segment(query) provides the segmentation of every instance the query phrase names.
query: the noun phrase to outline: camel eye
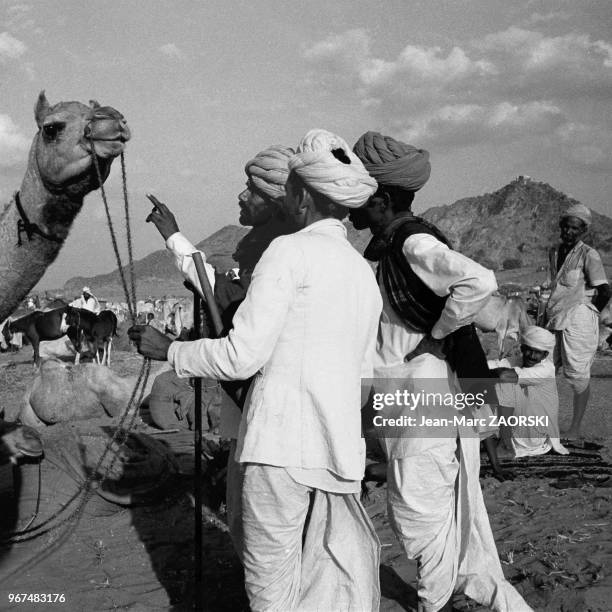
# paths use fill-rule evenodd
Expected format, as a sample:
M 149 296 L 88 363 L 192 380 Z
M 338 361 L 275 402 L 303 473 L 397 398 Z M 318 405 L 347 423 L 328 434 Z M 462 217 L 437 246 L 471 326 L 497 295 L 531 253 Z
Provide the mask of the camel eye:
M 65 124 L 60 122 L 54 122 L 56 123 L 51 123 L 43 126 L 43 130 L 44 136 L 48 139 L 55 139 L 60 132 L 65 128 Z

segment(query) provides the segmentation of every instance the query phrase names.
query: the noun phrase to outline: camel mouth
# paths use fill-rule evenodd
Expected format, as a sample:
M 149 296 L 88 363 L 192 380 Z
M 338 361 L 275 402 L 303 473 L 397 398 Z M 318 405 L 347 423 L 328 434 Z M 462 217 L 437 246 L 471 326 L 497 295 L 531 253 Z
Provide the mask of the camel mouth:
M 85 148 L 90 154 L 93 150 L 98 158 L 105 159 L 116 157 L 122 153 L 129 138 L 123 135 L 112 138 L 96 138 L 86 142 Z

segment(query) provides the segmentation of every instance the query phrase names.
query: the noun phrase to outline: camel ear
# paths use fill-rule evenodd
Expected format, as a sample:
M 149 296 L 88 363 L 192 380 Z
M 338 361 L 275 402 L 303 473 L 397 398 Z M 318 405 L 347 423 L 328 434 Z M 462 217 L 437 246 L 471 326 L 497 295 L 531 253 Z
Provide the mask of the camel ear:
M 36 122 L 39 128 L 41 128 L 45 117 L 50 109 L 50 105 L 46 97 L 44 89 L 42 90 L 39 95 L 34 111 L 35 117 Z
M 90 100 L 89 103 L 92 109 L 99 109 L 100 107 L 100 105 L 98 101 L 96 100 Z

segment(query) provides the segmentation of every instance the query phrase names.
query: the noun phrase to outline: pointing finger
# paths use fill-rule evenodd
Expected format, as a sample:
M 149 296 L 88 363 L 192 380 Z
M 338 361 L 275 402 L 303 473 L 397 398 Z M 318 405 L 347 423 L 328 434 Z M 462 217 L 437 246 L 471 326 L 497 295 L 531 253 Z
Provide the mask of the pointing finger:
M 151 201 L 155 208 L 161 210 L 161 207 L 164 207 L 164 204 L 157 199 L 153 194 L 146 194 L 146 197 Z

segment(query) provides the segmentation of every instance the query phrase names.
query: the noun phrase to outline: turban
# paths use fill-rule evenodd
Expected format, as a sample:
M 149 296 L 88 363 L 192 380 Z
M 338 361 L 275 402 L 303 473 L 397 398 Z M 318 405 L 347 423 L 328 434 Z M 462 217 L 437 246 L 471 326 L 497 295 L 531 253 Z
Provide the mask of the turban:
M 578 203 L 576 204 L 571 204 L 568 208 L 561 216 L 562 219 L 568 217 L 575 217 L 582 220 L 588 226 L 590 225 L 592 220 L 591 211 L 583 204 Z
M 362 135 L 353 148 L 354 152 L 361 160 L 370 174 L 382 185 L 395 186 L 411 191 L 417 191 L 428 181 L 431 171 L 431 166 L 429 162 L 429 153 L 425 150 L 416 148 L 376 132 L 369 131 Z
M 525 330 L 521 335 L 522 343 L 538 350 L 547 351 L 550 353 L 554 350 L 555 344 L 555 335 L 542 327 L 533 325 L 526 328 Z
M 285 185 L 289 172 L 287 164 L 289 160 L 295 153 L 293 149 L 279 145 L 273 145 L 259 153 L 245 165 L 245 171 L 255 188 L 268 198 L 281 204 L 285 197 Z
M 83 286 L 82 293 L 91 293 L 91 291 L 89 287 L 88 286 L 85 286 L 84 288 Z
M 342 138 L 325 130 L 313 129 L 304 136 L 298 146 L 298 153 L 289 161 L 289 169 L 297 174 L 308 187 L 337 204 L 351 208 L 362 207 L 376 191 L 377 183 L 368 173 L 362 163 Z

